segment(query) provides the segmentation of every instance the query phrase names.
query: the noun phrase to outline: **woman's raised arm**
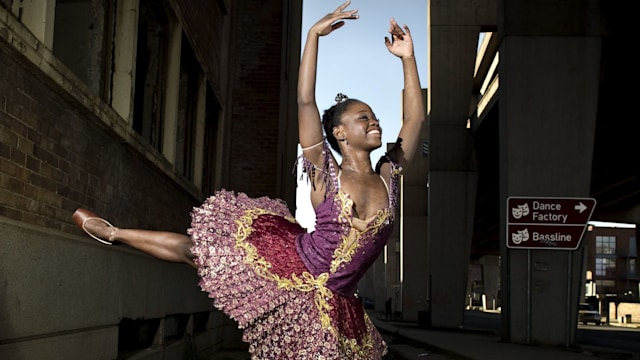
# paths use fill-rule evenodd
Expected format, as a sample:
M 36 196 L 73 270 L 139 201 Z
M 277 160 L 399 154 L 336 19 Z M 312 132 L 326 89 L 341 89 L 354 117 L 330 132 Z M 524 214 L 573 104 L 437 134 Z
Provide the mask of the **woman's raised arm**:
M 323 141 L 323 135 L 319 112 L 315 98 L 316 76 L 318 52 L 319 38 L 326 35 L 343 26 L 345 19 L 358 19 L 357 10 L 344 10 L 349 6 L 351 1 L 348 0 L 335 10 L 325 16 L 312 26 L 308 32 L 299 70 L 298 86 L 297 91 L 299 134 L 299 141 L 302 148 L 310 148 L 305 151 L 305 156 L 312 162 L 317 165 L 321 166 L 321 153 L 323 148 L 320 146 L 313 146 Z
M 408 167 L 412 160 L 419 146 L 420 136 L 420 129 L 425 120 L 425 106 L 418 74 L 416 60 L 414 54 L 414 46 L 409 27 L 405 25 L 401 28 L 394 19 L 391 19 L 389 32 L 392 38 L 385 38 L 385 44 L 390 52 L 401 59 L 403 68 L 404 83 L 403 100 L 403 119 L 401 128 L 395 146 L 388 154 L 401 164 L 404 169 Z

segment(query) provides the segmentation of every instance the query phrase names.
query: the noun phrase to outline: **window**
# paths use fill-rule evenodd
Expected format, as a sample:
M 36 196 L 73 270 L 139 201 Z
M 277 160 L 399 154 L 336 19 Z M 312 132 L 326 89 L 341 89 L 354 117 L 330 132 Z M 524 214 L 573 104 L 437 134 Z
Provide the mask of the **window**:
M 219 120 L 220 116 L 221 108 L 211 88 L 207 86 L 206 97 L 206 101 L 205 120 L 203 162 L 199 168 L 203 170 L 202 179 L 202 186 L 201 190 L 205 193 L 213 193 L 216 189 L 216 170 L 220 163 L 217 159 L 221 152 L 218 148 L 219 144 L 218 138 L 222 132 L 219 129 L 221 125 Z
M 51 49 L 53 32 L 51 30 L 53 24 L 55 12 L 55 0 L 32 1 L 16 0 L 9 0 L 3 4 L 6 8 L 10 8 L 12 13 L 46 48 Z
M 56 0 L 55 5 L 55 14 L 53 44 L 53 54 L 97 95 L 106 101 L 110 66 L 110 45 L 112 41 L 110 26 L 115 11 L 111 0 Z
M 196 55 L 182 30 L 182 24 L 167 1 L 145 0 L 60 0 L 27 1 L 22 0 L 0 0 L 0 7 L 8 9 L 65 67 L 91 91 L 114 109 L 148 147 L 163 155 L 174 167 L 175 172 L 182 175 L 201 189 L 214 190 L 220 182 L 219 156 L 222 152 L 220 138 L 220 105 L 208 84 Z M 223 10 L 227 1 L 219 0 L 217 10 Z
M 615 271 L 616 263 L 615 258 L 600 257 L 596 257 L 596 276 L 615 276 Z
M 596 255 L 616 255 L 616 236 L 596 236 Z
M 629 252 L 628 256 L 633 257 L 637 257 L 637 243 L 636 238 L 635 236 L 631 236 L 629 239 Z
M 628 273 L 629 277 L 634 278 L 637 276 L 636 274 L 637 269 L 636 268 L 636 259 L 629 259 L 628 266 Z
M 198 111 L 199 94 L 201 79 L 202 78 L 199 64 L 196 59 L 187 39 L 183 37 L 181 44 L 179 91 L 176 137 L 176 149 L 175 170 L 184 176 L 188 179 L 193 181 L 194 156 L 195 146 L 196 126 Z
M 113 17 L 115 13 L 115 0 L 49 0 L 35 1 L 13 0 L 0 0 L 0 6 L 9 9 L 24 26 L 47 48 L 94 93 L 106 101 L 108 96 L 113 38 Z
M 134 91 L 133 129 L 143 137 L 155 150 L 162 151 L 162 142 L 164 98 L 166 72 L 168 37 L 168 21 L 166 13 L 162 5 L 154 1 L 140 0 L 135 80 Z

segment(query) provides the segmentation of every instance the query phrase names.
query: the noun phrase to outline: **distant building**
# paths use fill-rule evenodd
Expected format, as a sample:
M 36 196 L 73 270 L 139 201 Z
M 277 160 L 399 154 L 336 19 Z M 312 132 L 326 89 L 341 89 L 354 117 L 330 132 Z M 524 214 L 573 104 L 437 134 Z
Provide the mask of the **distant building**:
M 595 296 L 601 299 L 614 298 L 626 301 L 639 301 L 639 283 L 637 241 L 636 228 L 619 226 L 590 224 L 584 236 L 583 240 L 586 247 L 584 264 L 585 272 L 585 298 Z

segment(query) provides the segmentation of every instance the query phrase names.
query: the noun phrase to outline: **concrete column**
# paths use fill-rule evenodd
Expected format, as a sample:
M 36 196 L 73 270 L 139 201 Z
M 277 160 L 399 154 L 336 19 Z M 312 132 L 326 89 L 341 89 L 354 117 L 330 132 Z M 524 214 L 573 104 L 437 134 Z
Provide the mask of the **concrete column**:
M 401 294 L 400 269 L 400 239 L 396 237 L 392 237 L 387 244 L 386 253 L 385 276 L 385 281 L 384 292 L 381 297 L 385 302 L 388 298 L 392 298 L 392 312 L 402 312 Z M 382 305 L 384 310 L 384 301 Z
M 411 196 L 414 202 L 421 202 L 422 206 L 413 208 L 424 208 L 420 214 L 415 213 L 410 215 L 404 215 L 402 218 L 403 234 L 402 249 L 403 265 L 402 288 L 402 319 L 406 321 L 418 321 L 418 312 L 428 310 L 427 305 L 428 290 L 427 263 L 428 256 L 427 249 L 427 217 L 426 213 L 427 191 L 424 186 L 420 189 L 413 189 L 404 196 Z M 403 207 L 403 210 L 408 210 Z
M 428 274 L 427 234 L 428 224 L 427 207 L 428 193 L 427 186 L 428 164 L 428 151 L 421 149 L 414 156 L 411 166 L 407 168 L 401 182 L 400 221 L 400 243 L 402 274 L 400 278 L 402 289 L 402 318 L 406 321 L 418 321 L 418 311 L 429 311 L 427 303 L 428 290 Z M 421 130 L 421 140 L 427 144 L 429 126 L 423 126 Z M 423 89 L 423 95 L 426 101 L 427 91 Z
M 474 172 L 446 172 L 430 173 L 428 248 L 429 275 L 431 279 L 430 288 L 431 318 L 431 325 L 438 327 L 455 328 L 462 325 L 464 312 L 471 237 L 472 238 L 477 176 Z
M 487 309 L 492 310 L 497 310 L 499 306 L 500 284 L 500 260 L 498 256 L 488 255 L 490 256 L 485 256 L 481 259 L 480 263 L 482 267 L 482 277 L 484 290 L 487 300 Z
M 500 60 L 499 140 L 500 156 L 500 230 L 502 265 L 502 330 L 504 340 L 516 343 L 569 346 L 575 342 L 577 305 L 582 283 L 582 247 L 578 251 L 555 250 L 523 250 L 506 248 L 506 200 L 510 196 L 557 197 L 585 197 L 589 195 L 594 133 L 596 118 L 600 61 L 600 37 L 590 35 L 593 29 L 596 33 L 599 19 L 589 18 L 588 4 L 574 3 L 560 7 L 556 4 L 537 5 L 528 1 L 502 2 L 499 8 L 503 11 L 498 24 L 501 31 Z
M 479 33 L 495 27 L 496 19 L 496 0 L 457 0 L 453 1 L 430 1 L 428 22 L 429 34 L 429 99 L 428 103 L 430 148 L 429 161 L 428 243 L 427 248 L 430 284 L 431 326 L 456 328 L 462 324 L 464 311 L 470 248 L 473 229 L 477 182 L 477 174 L 474 147 L 470 130 L 466 128 L 471 108 L 476 107 L 471 96 Z
M 428 211 L 429 215 L 427 261 L 429 265 L 431 316 L 432 326 L 456 328 L 462 324 L 464 310 L 471 239 L 473 231 L 477 176 L 472 138 L 466 126 L 469 115 L 469 91 L 472 87 L 473 73 L 479 28 L 442 25 L 430 25 L 431 48 L 441 49 L 440 53 L 430 55 L 431 69 L 439 69 L 438 73 L 430 73 L 429 92 L 429 128 L 430 146 Z
M 388 241 L 384 252 L 378 257 L 358 284 L 358 294 L 364 300 L 367 298 L 373 300 L 375 313 L 384 314 L 385 308 L 385 302 L 389 297 L 393 298 L 393 308 L 400 311 L 402 307 L 399 305 L 400 297 L 399 262 L 399 251 L 396 251 L 399 241 L 398 237 L 392 236 Z

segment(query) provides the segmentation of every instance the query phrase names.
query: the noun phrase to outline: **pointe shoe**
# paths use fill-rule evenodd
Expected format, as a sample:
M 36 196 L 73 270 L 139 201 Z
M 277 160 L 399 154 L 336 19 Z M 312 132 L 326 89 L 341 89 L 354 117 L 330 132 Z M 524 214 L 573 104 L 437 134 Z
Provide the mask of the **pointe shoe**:
M 118 228 L 114 226 L 106 220 L 96 216 L 94 213 L 89 210 L 81 208 L 78 208 L 72 216 L 72 218 L 77 226 L 80 228 L 87 234 L 91 237 L 100 242 L 107 245 L 112 245 Z M 108 240 L 104 240 L 99 238 L 93 234 L 90 233 L 85 226 L 87 221 L 94 220 L 102 222 L 111 228 L 111 231 Z

